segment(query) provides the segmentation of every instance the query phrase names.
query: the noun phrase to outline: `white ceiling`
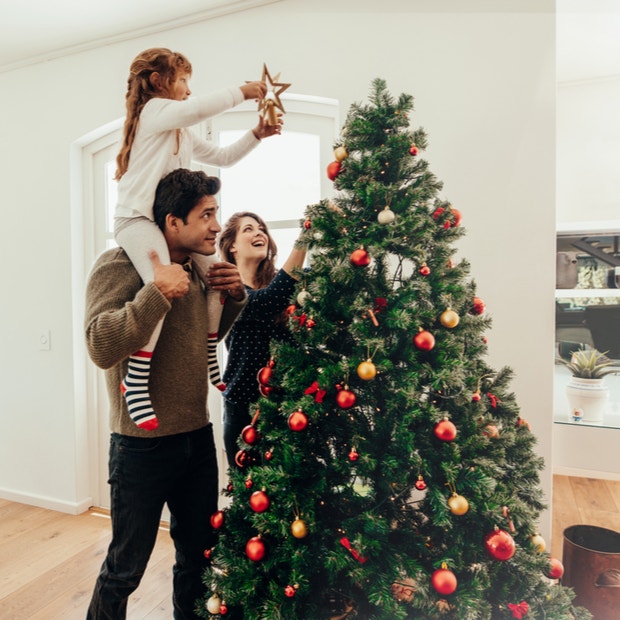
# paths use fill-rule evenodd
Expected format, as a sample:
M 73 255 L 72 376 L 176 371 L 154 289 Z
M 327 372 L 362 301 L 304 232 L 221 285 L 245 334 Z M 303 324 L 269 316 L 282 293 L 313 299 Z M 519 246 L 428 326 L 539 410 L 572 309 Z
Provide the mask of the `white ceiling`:
M 151 33 L 281 0 L 0 0 L 0 73 L 9 70 L 109 43 Z M 557 81 L 572 81 L 620 74 L 620 0 L 557 0 Z
M 102 45 L 168 29 L 261 5 L 269 4 L 281 0 L 0 0 L 0 73 L 5 71 Z

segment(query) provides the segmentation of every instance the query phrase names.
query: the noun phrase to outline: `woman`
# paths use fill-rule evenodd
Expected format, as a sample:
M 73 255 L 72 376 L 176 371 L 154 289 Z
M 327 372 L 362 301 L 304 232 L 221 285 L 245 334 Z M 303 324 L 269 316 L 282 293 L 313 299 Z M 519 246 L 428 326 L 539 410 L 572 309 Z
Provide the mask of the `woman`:
M 234 213 L 225 225 L 218 241 L 221 259 L 236 264 L 248 294 L 248 301 L 241 315 L 233 325 L 225 341 L 229 355 L 224 377 L 225 384 L 223 430 L 228 466 L 235 467 L 235 456 L 238 451 L 237 440 L 243 428 L 251 422 L 250 404 L 257 401 L 259 397 L 257 373 L 270 360 L 270 344 L 272 340 L 282 340 L 290 337 L 283 314 L 294 292 L 297 280 L 294 271 L 303 266 L 306 254 L 305 248 L 294 248 L 280 270 L 275 270 L 276 245 L 261 217 L 251 212 Z

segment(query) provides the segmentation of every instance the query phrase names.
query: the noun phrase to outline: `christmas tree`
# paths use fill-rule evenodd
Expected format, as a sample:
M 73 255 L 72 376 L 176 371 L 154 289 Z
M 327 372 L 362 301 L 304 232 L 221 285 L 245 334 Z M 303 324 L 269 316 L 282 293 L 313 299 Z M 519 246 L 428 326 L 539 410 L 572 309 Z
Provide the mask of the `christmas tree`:
M 238 469 L 230 471 L 229 506 L 212 516 L 212 525 L 219 531 L 219 544 L 205 552 L 213 563 L 204 576 L 209 592 L 198 613 L 207 618 L 284 620 L 403 619 L 589 618 L 588 612 L 572 606 L 572 592 L 558 583 L 562 565 L 548 554 L 536 527 L 544 505 L 538 477 L 543 464 L 534 451 L 535 437 L 509 389 L 511 369 L 493 370 L 485 361 L 490 320 L 464 259 L 456 261 L 455 241 L 464 234 L 460 212 L 439 196 L 443 186 L 420 155 L 428 143 L 423 129 L 410 129 L 411 95 L 391 96 L 381 78 L 373 81 L 368 104 L 352 105 L 327 172 L 337 196 L 308 207 L 303 236 L 312 256 L 287 313 L 295 341 L 272 346 L 272 358 L 257 376 L 263 396 L 256 405 L 256 414 L 239 439 Z

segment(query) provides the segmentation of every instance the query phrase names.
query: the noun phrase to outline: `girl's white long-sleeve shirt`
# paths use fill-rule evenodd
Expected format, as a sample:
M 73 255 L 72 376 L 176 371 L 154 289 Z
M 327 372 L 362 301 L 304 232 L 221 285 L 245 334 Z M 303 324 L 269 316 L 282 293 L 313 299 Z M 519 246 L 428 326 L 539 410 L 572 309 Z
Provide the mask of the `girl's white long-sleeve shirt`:
M 173 170 L 180 168 L 190 168 L 192 160 L 204 164 L 224 167 L 233 165 L 260 143 L 251 130 L 247 132 L 238 140 L 229 146 L 221 147 L 202 138 L 189 127 L 242 103 L 244 98 L 240 88 L 230 88 L 208 95 L 194 97 L 181 101 L 164 98 L 153 98 L 146 103 L 140 115 L 134 141 L 131 150 L 128 168 L 118 184 L 118 199 L 115 214 L 116 218 L 128 218 L 144 216 L 153 221 L 153 205 L 156 188 L 161 178 Z M 180 145 L 177 145 L 177 129 L 181 129 Z

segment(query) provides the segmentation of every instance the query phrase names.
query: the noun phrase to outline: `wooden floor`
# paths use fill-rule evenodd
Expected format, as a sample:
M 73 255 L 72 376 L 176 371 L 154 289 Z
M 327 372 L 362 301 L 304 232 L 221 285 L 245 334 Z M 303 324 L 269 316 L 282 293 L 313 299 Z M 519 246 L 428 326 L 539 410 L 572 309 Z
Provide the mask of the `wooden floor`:
M 94 583 L 105 554 L 110 536 L 110 523 L 106 516 L 94 511 L 75 516 L 16 503 L 0 499 L 0 619 L 5 620 L 84 620 Z M 553 533 L 548 549 L 554 557 L 562 558 L 562 532 L 571 524 L 590 524 L 620 531 L 620 482 L 561 476 L 554 476 L 552 521 Z M 168 532 L 162 528 L 156 547 L 141 585 L 130 599 L 128 620 L 170 620 L 172 616 L 171 593 L 171 570 L 174 552 Z

